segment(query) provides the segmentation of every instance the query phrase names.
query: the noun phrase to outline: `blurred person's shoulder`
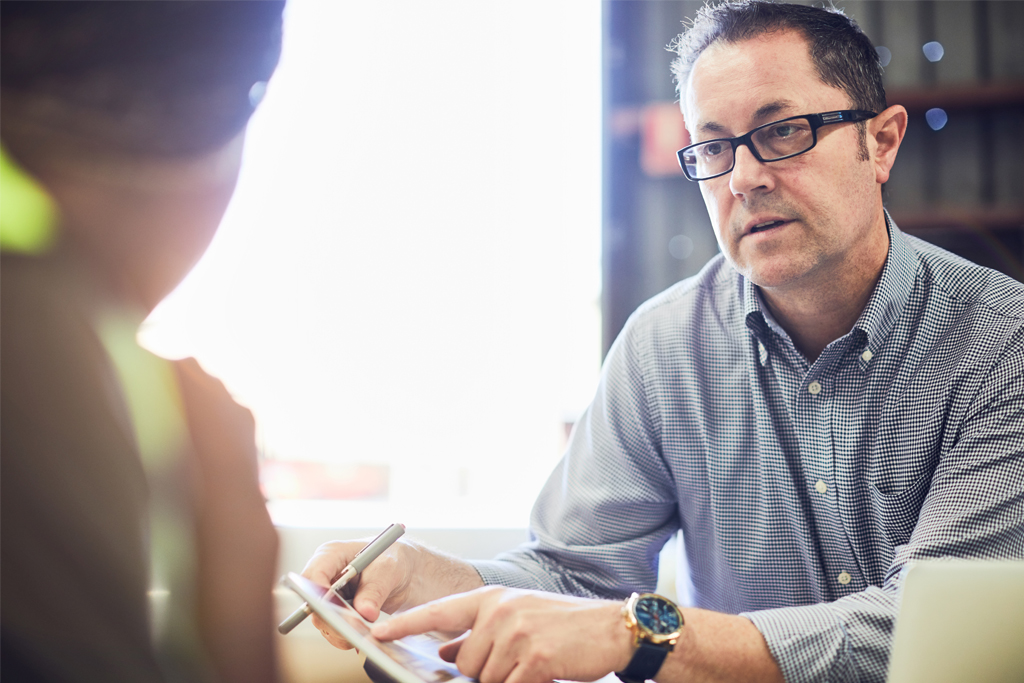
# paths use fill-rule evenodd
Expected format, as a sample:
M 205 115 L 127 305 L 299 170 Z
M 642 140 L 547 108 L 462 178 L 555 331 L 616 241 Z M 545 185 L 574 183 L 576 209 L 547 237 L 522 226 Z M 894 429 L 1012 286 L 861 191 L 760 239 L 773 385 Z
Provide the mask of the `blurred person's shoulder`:
M 0 258 L 0 313 L 3 323 L 0 327 L 5 346 L 9 341 L 34 339 L 40 341 L 44 338 L 69 333 L 71 329 L 86 323 L 87 318 L 82 308 L 85 284 L 75 273 L 67 270 L 49 259 L 4 252 Z
M 0 352 L 2 359 L 0 451 L 3 463 L 2 494 L 4 548 L 3 669 L 3 680 L 119 680 L 158 681 L 161 677 L 149 643 L 146 592 L 148 572 L 144 539 L 139 522 L 146 511 L 147 484 L 124 410 L 118 405 L 116 378 L 91 324 L 82 283 L 67 266 L 42 258 L 5 253 L 0 258 Z M 61 657 L 53 658 L 53 645 L 41 636 L 57 623 L 62 624 Z
M 4 253 L 0 259 L 0 347 L 3 371 L 2 390 L 10 408 L 12 400 L 35 421 L 49 422 L 63 411 L 95 410 L 106 401 L 96 400 L 112 392 L 108 357 L 95 332 L 92 317 L 97 301 L 92 297 L 93 283 L 73 266 L 50 259 Z

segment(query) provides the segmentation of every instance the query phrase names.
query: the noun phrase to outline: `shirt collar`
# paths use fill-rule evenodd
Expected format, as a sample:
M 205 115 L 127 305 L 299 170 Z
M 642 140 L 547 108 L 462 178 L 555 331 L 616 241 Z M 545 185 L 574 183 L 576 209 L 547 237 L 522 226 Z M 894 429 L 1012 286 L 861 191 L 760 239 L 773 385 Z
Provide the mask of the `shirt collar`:
M 898 319 L 909 298 L 918 265 L 917 257 L 909 247 L 895 223 L 885 210 L 886 227 L 889 237 L 889 250 L 880 279 L 852 331 L 855 335 L 866 340 L 865 348 L 873 353 L 880 347 Z M 769 330 L 787 340 L 788 336 L 773 318 L 763 302 L 758 288 L 747 278 L 740 276 L 746 324 L 762 344 L 766 341 Z
M 910 296 L 918 266 L 918 259 L 906 242 L 903 235 L 887 212 L 885 212 L 886 224 L 889 235 L 889 252 L 880 278 L 864 310 L 853 328 L 862 331 L 866 338 L 866 349 L 874 353 L 880 348 L 902 312 Z

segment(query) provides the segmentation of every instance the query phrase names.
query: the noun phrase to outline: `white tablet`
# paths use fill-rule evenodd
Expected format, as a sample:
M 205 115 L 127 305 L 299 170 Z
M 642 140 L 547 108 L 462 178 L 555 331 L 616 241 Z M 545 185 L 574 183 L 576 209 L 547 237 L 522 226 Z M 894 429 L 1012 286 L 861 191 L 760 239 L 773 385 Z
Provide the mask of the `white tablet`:
M 469 683 L 474 680 L 461 675 L 455 665 L 441 660 L 437 648 L 445 641 L 429 635 L 411 636 L 392 642 L 382 642 L 373 637 L 369 631 L 370 624 L 352 608 L 349 603 L 335 594 L 331 595 L 328 602 L 323 598 L 328 590 L 295 573 L 290 573 L 281 579 L 281 583 L 293 590 L 310 606 L 312 610 L 355 647 L 366 656 L 365 671 L 377 683 L 446 683 L 452 681 L 462 681 Z

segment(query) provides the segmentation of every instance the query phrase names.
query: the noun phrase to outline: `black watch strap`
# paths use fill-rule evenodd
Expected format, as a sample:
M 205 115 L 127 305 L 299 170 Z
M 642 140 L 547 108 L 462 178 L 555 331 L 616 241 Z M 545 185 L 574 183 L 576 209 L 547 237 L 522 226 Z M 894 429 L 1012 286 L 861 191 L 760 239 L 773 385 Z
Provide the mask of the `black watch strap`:
M 655 645 L 645 641 L 641 641 L 634 654 L 628 666 L 622 671 L 616 672 L 616 676 L 625 683 L 642 683 L 654 677 L 660 669 L 668 653 L 669 649 L 664 646 Z

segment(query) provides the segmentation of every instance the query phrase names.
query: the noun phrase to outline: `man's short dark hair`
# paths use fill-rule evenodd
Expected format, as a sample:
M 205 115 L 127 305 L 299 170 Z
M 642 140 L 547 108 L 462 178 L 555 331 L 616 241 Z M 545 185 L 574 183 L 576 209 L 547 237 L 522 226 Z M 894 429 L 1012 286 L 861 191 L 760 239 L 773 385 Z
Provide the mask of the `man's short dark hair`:
M 880 112 L 886 108 L 886 98 L 882 80 L 882 69 L 876 49 L 860 28 L 839 9 L 832 6 L 821 8 L 756 0 L 747 0 L 704 5 L 697 13 L 692 23 L 670 46 L 678 55 L 671 66 L 681 98 L 694 63 L 704 50 L 717 41 L 734 43 L 777 31 L 797 30 L 807 39 L 811 58 L 823 83 L 846 91 L 854 108 Z
M 242 131 L 280 57 L 283 1 L 264 0 L 221 2 L 165 0 L 134 2 L 65 1 L 51 2 L 6 0 L 0 4 L 0 80 L 5 116 L 67 134 L 93 147 L 139 154 L 183 155 L 212 150 Z

